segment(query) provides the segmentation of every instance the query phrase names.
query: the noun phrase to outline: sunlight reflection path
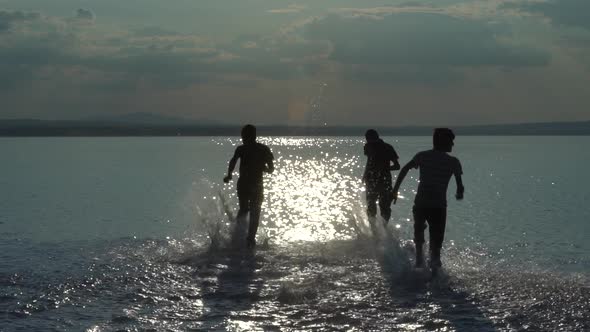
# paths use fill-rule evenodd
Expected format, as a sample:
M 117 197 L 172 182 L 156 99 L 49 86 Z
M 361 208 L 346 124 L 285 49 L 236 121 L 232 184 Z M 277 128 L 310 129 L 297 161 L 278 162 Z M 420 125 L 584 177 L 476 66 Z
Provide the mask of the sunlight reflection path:
M 309 138 L 273 138 L 264 140 L 275 152 L 275 173 L 265 179 L 265 197 L 263 222 L 270 237 L 288 241 L 323 241 L 347 237 L 351 234 L 347 224 L 353 213 L 354 202 L 359 200 L 363 189 L 360 177 L 362 166 L 358 150 L 362 151 L 362 143 L 357 140 L 337 140 Z M 317 146 L 324 146 L 329 152 L 323 151 Z

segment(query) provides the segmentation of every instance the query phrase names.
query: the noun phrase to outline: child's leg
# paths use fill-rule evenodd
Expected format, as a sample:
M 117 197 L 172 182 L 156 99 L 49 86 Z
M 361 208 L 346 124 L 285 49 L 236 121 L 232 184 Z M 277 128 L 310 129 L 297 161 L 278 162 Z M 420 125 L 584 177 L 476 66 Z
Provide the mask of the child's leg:
M 373 218 L 376 216 L 377 210 L 377 206 L 376 202 L 378 198 L 378 196 L 376 192 L 368 186 L 367 185 L 366 192 L 367 213 L 368 218 Z
M 261 211 L 261 207 L 259 206 L 252 206 L 250 210 L 250 214 L 249 227 L 247 239 L 248 245 L 251 246 L 255 244 L 255 239 L 257 231 L 259 224 L 260 215 Z
M 426 227 L 426 218 L 425 209 L 414 206 L 413 208 L 414 226 L 414 241 L 416 249 L 416 266 L 420 268 L 423 264 L 423 253 L 424 235 L 424 231 Z
M 391 205 L 393 200 L 393 196 L 392 191 L 388 190 L 385 190 L 380 193 L 379 199 L 379 203 L 380 213 L 382 217 L 386 226 L 389 221 L 391 216 Z
M 262 187 L 258 189 L 260 189 L 258 192 L 254 193 L 249 205 L 250 213 L 249 231 L 248 232 L 247 242 L 248 246 L 253 247 L 255 244 L 255 239 L 257 231 L 259 225 L 259 221 L 261 212 L 261 208 L 263 197 Z
M 239 205 L 239 209 L 237 214 L 237 218 L 236 218 L 238 222 L 244 220 L 246 216 L 249 211 L 250 199 L 249 194 L 247 190 L 247 188 L 242 188 L 242 187 L 239 182 L 237 192 Z
M 239 199 L 239 209 L 237 214 L 236 221 L 240 221 L 245 220 L 246 217 L 249 211 L 249 200 L 246 198 L 241 198 L 243 199 Z
M 440 259 L 441 250 L 444 237 L 446 222 L 446 208 L 434 208 L 430 211 L 428 220 L 429 226 L 430 246 L 431 264 L 435 267 L 440 267 L 441 264 Z

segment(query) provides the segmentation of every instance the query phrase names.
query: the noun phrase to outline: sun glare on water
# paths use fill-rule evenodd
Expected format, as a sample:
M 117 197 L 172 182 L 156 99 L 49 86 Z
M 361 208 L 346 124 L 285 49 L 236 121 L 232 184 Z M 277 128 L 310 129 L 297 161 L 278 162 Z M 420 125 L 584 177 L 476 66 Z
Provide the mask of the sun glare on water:
M 346 151 L 351 151 L 340 141 L 336 140 L 330 145 L 325 145 L 325 138 L 322 145 L 330 147 L 330 153 L 316 149 L 320 145 L 317 139 L 304 138 L 277 138 L 264 140 L 264 143 L 269 144 L 275 153 L 275 173 L 265 178 L 265 199 L 262 223 L 267 226 L 268 235 L 286 241 L 324 241 L 347 236 L 347 229 L 355 204 L 361 196 L 362 186 L 358 173 L 362 171 L 359 156 Z

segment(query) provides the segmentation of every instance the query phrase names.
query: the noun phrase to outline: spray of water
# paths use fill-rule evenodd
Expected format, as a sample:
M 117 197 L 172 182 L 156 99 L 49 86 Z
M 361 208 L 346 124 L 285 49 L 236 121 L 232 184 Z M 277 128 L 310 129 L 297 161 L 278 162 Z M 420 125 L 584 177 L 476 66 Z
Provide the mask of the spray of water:
M 310 110 L 308 116 L 308 127 L 315 128 L 323 126 L 327 126 L 327 120 L 324 113 L 323 113 L 321 108 L 322 104 L 324 91 L 327 86 L 327 84 L 323 82 L 319 83 L 318 92 L 316 96 L 311 98 L 309 103 L 310 105 Z

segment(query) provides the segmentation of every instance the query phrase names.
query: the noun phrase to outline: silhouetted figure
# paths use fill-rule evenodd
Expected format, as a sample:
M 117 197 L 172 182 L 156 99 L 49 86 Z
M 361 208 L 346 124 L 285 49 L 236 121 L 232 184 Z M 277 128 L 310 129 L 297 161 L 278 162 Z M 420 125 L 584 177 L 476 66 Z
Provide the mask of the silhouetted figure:
M 223 178 L 226 184 L 232 179 L 232 173 L 239 158 L 240 159 L 239 178 L 237 184 L 237 193 L 239 201 L 239 209 L 237 217 L 237 222 L 242 222 L 249 211 L 250 215 L 250 220 L 247 239 L 247 245 L 251 248 L 255 246 L 255 238 L 258 227 L 263 197 L 263 172 L 272 173 L 274 169 L 273 161 L 274 157 L 271 151 L 266 145 L 256 142 L 256 128 L 252 125 L 248 124 L 243 127 L 241 133 L 243 144 L 237 147 L 233 156 L 229 162 L 227 175 Z
M 369 218 L 375 218 L 377 211 L 377 200 L 379 203 L 380 213 L 386 225 L 391 217 L 391 203 L 393 199 L 393 195 L 391 171 L 400 169 L 399 158 L 394 148 L 380 139 L 377 131 L 373 129 L 368 129 L 365 135 L 367 142 L 364 147 L 364 153 L 367 157 L 367 162 L 363 176 L 363 182 L 366 188 L 367 213 Z
M 427 222 L 429 227 L 430 251 L 430 266 L 434 274 L 441 265 L 440 254 L 443 242 L 446 222 L 447 208 L 446 192 L 451 176 L 455 176 L 457 186 L 456 197 L 460 201 L 463 197 L 464 189 L 461 176 L 462 168 L 459 160 L 447 153 L 452 151 L 455 135 L 449 128 L 436 128 L 433 135 L 434 149 L 420 152 L 413 157 L 402 169 L 393 188 L 394 204 L 397 200 L 399 188 L 410 168 L 419 168 L 420 172 L 419 183 L 413 209 L 414 223 L 414 241 L 416 248 L 416 267 L 422 267 L 424 261 L 423 254 L 424 232 Z

